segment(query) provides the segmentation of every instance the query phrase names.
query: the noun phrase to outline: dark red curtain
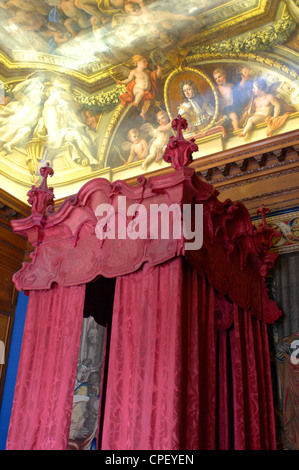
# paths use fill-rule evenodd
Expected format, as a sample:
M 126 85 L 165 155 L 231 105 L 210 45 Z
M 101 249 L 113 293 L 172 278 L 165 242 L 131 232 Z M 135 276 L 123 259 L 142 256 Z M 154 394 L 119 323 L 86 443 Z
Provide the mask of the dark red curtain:
M 243 311 L 221 296 L 180 257 L 153 268 L 146 264 L 137 272 L 117 278 L 112 325 L 111 342 L 101 449 L 106 450 L 146 450 L 275 449 L 275 432 L 267 334 L 267 327 L 248 312 Z
M 85 286 L 61 287 L 56 285 L 48 290 L 34 291 L 30 292 L 16 385 L 11 419 L 7 442 L 6 450 L 63 450 L 67 448 L 71 418 L 72 407 L 83 316 Z

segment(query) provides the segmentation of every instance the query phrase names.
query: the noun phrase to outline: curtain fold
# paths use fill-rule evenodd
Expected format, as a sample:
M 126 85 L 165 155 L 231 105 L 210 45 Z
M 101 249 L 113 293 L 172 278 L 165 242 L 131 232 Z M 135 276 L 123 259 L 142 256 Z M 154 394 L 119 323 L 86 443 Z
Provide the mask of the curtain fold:
M 268 450 L 276 448 L 274 416 L 267 331 L 267 326 L 248 311 L 244 311 L 222 296 L 181 257 L 152 268 L 147 264 L 136 272 L 116 279 L 104 410 L 101 448 L 105 450 Z M 7 446 L 7 450 L 62 450 L 67 448 L 83 317 L 85 286 L 63 288 L 56 285 L 48 291 L 32 291 L 30 294 Z
M 85 286 L 63 287 L 54 285 L 50 290 L 30 291 L 17 378 L 12 412 L 6 447 L 7 450 L 63 450 L 67 448 L 72 408 L 75 381 L 83 316 Z
M 181 327 L 180 300 L 182 277 L 179 258 L 151 270 L 146 264 L 143 269 L 129 275 L 117 278 L 112 325 L 108 375 L 102 443 L 102 449 L 156 449 L 179 448 L 180 434 L 180 415 L 179 411 L 182 386 L 182 351 L 180 338 L 182 331 Z
M 213 287 L 180 257 L 151 269 L 147 264 L 137 272 L 117 278 L 112 325 L 111 341 L 106 398 L 101 449 L 106 450 L 184 450 L 275 449 L 275 432 L 267 332 L 267 327 L 248 312 L 242 310 L 214 291 Z
M 234 306 L 234 327 L 229 331 L 231 348 L 232 366 L 233 390 L 234 428 L 234 449 L 239 450 L 271 450 L 276 449 L 276 443 L 273 400 L 268 341 L 267 326 L 248 312 Z

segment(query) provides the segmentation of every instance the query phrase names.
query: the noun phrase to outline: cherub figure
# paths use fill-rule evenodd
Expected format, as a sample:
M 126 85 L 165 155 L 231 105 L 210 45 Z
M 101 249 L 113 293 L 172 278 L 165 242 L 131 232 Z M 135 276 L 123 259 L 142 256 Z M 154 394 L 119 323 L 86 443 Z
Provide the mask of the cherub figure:
M 88 16 L 81 9 L 77 8 L 75 4 L 75 0 L 62 0 L 57 4 L 58 9 L 62 11 L 66 18 L 63 19 L 63 23 L 67 30 L 71 33 L 73 38 L 78 32 L 78 28 L 83 29 L 90 27 L 90 21 Z
M 140 135 L 138 129 L 134 128 L 133 128 L 129 130 L 128 135 L 128 139 L 129 139 L 131 143 L 130 150 L 130 154 L 127 161 L 124 165 L 127 165 L 132 162 L 138 160 L 143 160 L 147 154 L 148 149 L 148 145 L 145 139 L 140 137 Z
M 20 27 L 25 31 L 38 31 L 44 27 L 46 23 L 44 16 L 39 13 L 32 12 L 18 9 L 14 14 L 8 21 L 9 25 L 16 26 L 16 25 Z
M 71 35 L 69 31 L 67 30 L 63 24 L 58 23 L 54 21 L 49 21 L 48 24 L 48 30 L 44 33 L 46 37 L 50 37 L 49 44 L 49 48 L 51 53 L 55 51 L 55 48 L 59 45 L 67 42 L 71 39 Z
M 103 20 L 104 18 L 100 11 L 97 4 L 101 3 L 101 0 L 75 0 L 75 6 L 86 13 L 91 16 L 95 16 Z
M 248 119 L 243 130 L 239 135 L 241 137 L 246 137 L 248 133 L 256 124 L 261 123 L 266 121 L 268 117 L 279 117 L 281 108 L 279 100 L 272 94 L 267 92 L 267 85 L 264 79 L 260 78 L 255 80 L 253 84 L 253 91 L 254 97 L 252 105 L 248 111 Z M 255 111 L 251 116 L 250 113 L 253 109 Z
M 213 71 L 213 76 L 217 86 L 218 96 L 219 94 L 220 107 L 223 115 L 228 117 L 231 121 L 234 132 L 236 130 L 240 130 L 239 122 L 238 121 L 237 108 L 234 104 L 234 95 L 233 90 L 234 86 L 233 83 L 227 83 L 225 70 L 221 66 Z
M 189 16 L 182 14 L 176 14 L 170 11 L 164 11 L 160 10 L 156 12 L 151 12 L 146 9 L 143 5 L 138 4 L 139 2 L 132 0 L 130 1 L 126 1 L 124 5 L 124 11 L 128 16 L 125 21 L 129 21 L 132 19 L 137 18 L 139 23 L 147 26 L 150 24 L 158 24 L 162 27 L 168 30 L 172 29 L 174 25 L 179 22 L 194 22 L 197 18 L 193 16 Z
M 128 78 L 117 83 L 122 84 L 127 84 L 127 92 L 119 96 L 121 102 L 124 106 L 130 103 L 134 106 L 138 106 L 142 101 L 142 106 L 140 116 L 146 121 L 146 114 L 150 106 L 152 100 L 155 98 L 157 90 L 157 79 L 162 75 L 162 67 L 158 64 L 156 70 L 151 73 L 148 69 L 148 62 L 144 56 L 138 54 L 132 57 L 132 63 L 135 67 L 129 74 Z
M 149 153 L 146 158 L 142 165 L 142 170 L 146 170 L 146 168 L 151 161 L 155 159 L 156 162 L 158 162 L 162 159 L 163 151 L 168 143 L 172 130 L 171 122 L 166 111 L 159 111 L 156 116 L 157 121 L 159 125 L 155 130 L 152 128 L 151 132 L 154 136 L 154 139 L 151 144 L 149 149 Z
M 129 2 L 126 0 L 75 0 L 76 7 L 82 10 L 90 16 L 94 16 L 100 19 L 103 25 L 110 21 L 115 15 L 124 14 L 124 5 Z M 143 0 L 133 0 L 133 3 L 138 3 L 143 8 Z

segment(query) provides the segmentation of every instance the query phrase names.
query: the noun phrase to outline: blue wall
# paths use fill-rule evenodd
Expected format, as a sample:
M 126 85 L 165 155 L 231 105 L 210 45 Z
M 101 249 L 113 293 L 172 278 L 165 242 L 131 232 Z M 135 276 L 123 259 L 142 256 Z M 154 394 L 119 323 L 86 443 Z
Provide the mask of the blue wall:
M 23 292 L 19 292 L 17 304 L 15 313 L 15 317 L 12 335 L 5 382 L 0 414 L 0 450 L 4 450 L 5 448 L 11 413 L 14 392 L 20 354 L 23 333 L 26 314 L 28 301 L 28 297 Z

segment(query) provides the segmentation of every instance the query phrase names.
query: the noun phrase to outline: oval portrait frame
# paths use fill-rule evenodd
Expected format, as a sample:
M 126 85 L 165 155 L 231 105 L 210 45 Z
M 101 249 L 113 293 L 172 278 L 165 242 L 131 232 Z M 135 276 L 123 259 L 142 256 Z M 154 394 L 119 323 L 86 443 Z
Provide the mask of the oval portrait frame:
M 202 133 L 214 126 L 216 124 L 219 112 L 219 101 L 216 86 L 209 77 L 209 76 L 193 67 L 187 67 L 174 70 L 168 77 L 165 83 L 164 90 L 164 99 L 167 112 L 171 119 L 177 118 L 178 113 L 178 108 L 183 102 L 183 98 L 180 91 L 179 85 L 180 81 L 191 80 L 196 86 L 202 97 L 207 91 L 213 97 L 214 101 L 213 105 L 215 108 L 214 114 L 211 120 L 199 131 L 193 134 Z

